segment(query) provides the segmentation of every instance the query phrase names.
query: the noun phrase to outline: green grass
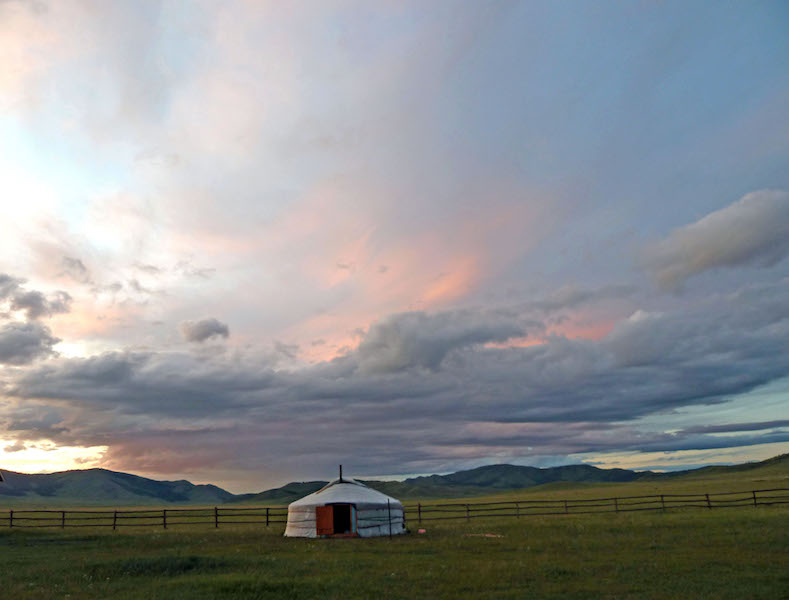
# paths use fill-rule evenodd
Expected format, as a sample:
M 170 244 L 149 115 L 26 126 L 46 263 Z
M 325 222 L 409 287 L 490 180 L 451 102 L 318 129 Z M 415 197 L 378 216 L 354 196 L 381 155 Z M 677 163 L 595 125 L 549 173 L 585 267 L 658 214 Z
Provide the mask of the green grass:
M 789 505 L 757 508 L 671 510 L 667 511 L 425 522 L 426 534 L 363 540 L 312 540 L 283 538 L 283 525 L 172 526 L 168 529 L 130 528 L 113 532 L 107 528 L 15 530 L 0 529 L 0 597 L 17 600 L 47 598 L 116 598 L 120 599 L 327 598 L 517 598 L 770 599 L 789 598 Z M 497 495 L 489 499 L 552 498 L 587 498 L 600 496 L 745 490 L 787 486 L 784 469 L 770 473 L 719 476 L 712 472 L 701 478 L 624 484 L 558 485 Z M 478 536 L 490 532 L 504 537 Z
M 75 533 L 71 530 L 0 531 L 0 568 L 3 598 L 290 598 L 721 598 L 786 598 L 789 584 L 789 509 L 771 508 L 641 513 L 426 523 L 427 534 L 368 540 L 311 540 L 282 538 L 282 527 L 247 526 L 123 531 L 92 530 Z M 502 538 L 472 536 L 468 533 L 495 533 Z

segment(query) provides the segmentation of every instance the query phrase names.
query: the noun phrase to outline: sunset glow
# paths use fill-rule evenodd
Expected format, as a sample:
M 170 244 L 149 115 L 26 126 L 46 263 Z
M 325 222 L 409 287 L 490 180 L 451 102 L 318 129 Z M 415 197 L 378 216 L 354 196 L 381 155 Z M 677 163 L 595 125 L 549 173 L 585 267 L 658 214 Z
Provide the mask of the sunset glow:
M 341 462 L 358 476 L 442 472 L 498 462 L 545 466 L 573 462 L 641 468 L 740 462 L 789 451 L 789 116 L 787 11 L 779 4 L 466 2 L 108 2 L 0 1 L 0 209 L 0 469 L 36 472 L 100 466 L 163 478 L 184 477 L 250 491 L 286 481 L 324 478 Z

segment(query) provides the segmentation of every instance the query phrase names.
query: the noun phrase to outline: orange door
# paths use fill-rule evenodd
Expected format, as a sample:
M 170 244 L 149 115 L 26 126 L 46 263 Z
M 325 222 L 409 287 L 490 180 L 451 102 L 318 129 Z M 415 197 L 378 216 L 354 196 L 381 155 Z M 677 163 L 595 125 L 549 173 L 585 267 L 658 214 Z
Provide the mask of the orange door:
M 333 507 L 329 505 L 330 506 L 322 506 L 316 507 L 316 531 L 317 535 L 331 535 L 334 533 L 333 512 Z

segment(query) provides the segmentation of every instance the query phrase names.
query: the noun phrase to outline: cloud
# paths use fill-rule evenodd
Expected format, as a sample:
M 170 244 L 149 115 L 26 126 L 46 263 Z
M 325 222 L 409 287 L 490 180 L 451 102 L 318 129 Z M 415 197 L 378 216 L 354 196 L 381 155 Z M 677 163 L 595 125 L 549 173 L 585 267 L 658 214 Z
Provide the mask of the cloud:
M 16 443 L 6 446 L 2 449 L 6 453 L 11 453 L 18 452 L 22 451 L 26 449 L 26 445 L 22 442 L 16 442 Z
M 47 298 L 43 293 L 33 290 L 27 291 L 18 291 L 12 296 L 10 306 L 12 310 L 24 311 L 28 319 L 33 320 L 40 318 L 42 316 L 51 316 L 57 313 L 64 313 L 69 312 L 72 299 L 70 295 L 63 291 L 56 291 Z
M 5 429 L 15 437 L 35 440 L 40 439 L 53 439 L 62 434 L 68 432 L 67 428 L 57 426 L 63 422 L 63 412 L 34 401 L 27 401 L 15 406 Z
M 36 359 L 45 357 L 53 354 L 53 348 L 60 340 L 52 335 L 48 328 L 36 322 L 26 323 L 11 322 L 0 326 L 0 364 L 15 365 L 22 365 L 30 363 Z
M 742 432 L 755 431 L 785 427 L 789 427 L 789 420 L 784 419 L 761 422 L 739 423 L 735 423 L 716 425 L 704 425 L 684 428 L 681 432 L 685 434 L 700 433 L 719 433 Z
M 63 270 L 61 274 L 66 275 L 77 282 L 86 284 L 91 282 L 90 272 L 85 265 L 80 259 L 68 256 L 63 256 L 62 260 Z
M 722 403 L 733 396 L 789 376 L 789 357 L 781 350 L 789 345 L 789 279 L 777 283 L 750 286 L 732 294 L 709 297 L 704 304 L 672 313 L 639 311 L 619 323 L 607 337 L 597 341 L 550 337 L 544 343 L 526 347 L 488 347 L 485 343 L 528 332 L 533 325 L 515 311 L 474 310 L 395 314 L 368 329 L 358 349 L 329 362 L 280 369 L 278 352 L 260 355 L 248 350 L 229 353 L 157 352 L 113 352 L 88 358 L 55 358 L 14 374 L 3 390 L 10 403 L 4 419 L 21 424 L 32 417 L 18 412 L 31 402 L 42 403 L 36 411 L 57 410 L 58 422 L 47 422 L 49 435 L 61 444 L 109 445 L 108 464 L 127 469 L 191 467 L 257 470 L 265 457 L 275 456 L 283 469 L 316 476 L 339 458 L 364 455 L 365 468 L 382 472 L 419 472 L 457 468 L 491 455 L 509 461 L 525 456 L 637 450 L 672 450 L 737 446 L 786 441 L 785 421 L 736 424 L 668 433 L 640 430 L 636 425 L 642 418 L 681 408 Z M 740 431 L 753 434 L 719 436 Z
M 709 214 L 696 222 L 673 231 L 668 237 L 647 250 L 644 263 L 662 289 L 677 290 L 691 277 L 716 268 L 730 268 L 751 265 L 766 267 L 773 266 L 789 254 L 789 192 L 781 190 L 762 190 L 747 194 L 733 204 Z
M 6 299 L 24 283 L 24 279 L 15 278 L 3 273 L 0 273 L 0 300 Z
M 155 294 L 156 292 L 146 287 L 139 282 L 136 278 L 132 278 L 127 281 L 128 286 L 134 291 L 140 294 Z
M 492 312 L 449 311 L 433 314 L 414 312 L 397 314 L 373 325 L 358 347 L 359 366 L 362 371 L 371 372 L 395 371 L 415 367 L 436 370 L 451 350 L 489 342 L 501 342 L 526 334 L 526 328 L 511 316 Z
M 670 56 L 659 68 L 660 80 L 691 80 L 696 71 L 727 85 L 766 85 L 749 105 L 760 125 L 740 140 L 718 122 L 748 124 L 735 99 L 751 96 L 732 90 L 725 119 L 698 119 L 694 111 L 674 110 L 677 94 L 627 100 L 614 112 L 600 86 L 578 86 L 614 55 L 563 62 L 568 37 L 523 35 L 565 15 L 511 6 L 457 9 L 439 2 L 415 19 L 412 6 L 367 9 L 358 28 L 359 13 L 341 4 L 323 8 L 232 1 L 194 11 L 167 2 L 146 5 L 0 2 L 0 88 L 10 101 L 8 148 L 50 148 L 56 154 L 44 161 L 17 151 L 6 166 L 6 187 L 25 201 L 10 213 L 16 226 L 0 242 L 16 272 L 28 274 L 42 292 L 28 292 L 23 281 L 0 276 L 0 315 L 8 311 L 15 294 L 28 319 L 53 313 L 69 304 L 48 295 L 60 278 L 90 283 L 91 291 L 75 284 L 72 313 L 52 320 L 70 352 L 117 351 L 87 358 L 57 358 L 3 370 L 0 421 L 34 426 L 21 405 L 54 410 L 51 425 L 37 429 L 59 439 L 110 444 L 112 460 L 136 469 L 201 463 L 258 469 L 263 461 L 287 463 L 300 473 L 344 453 L 369 456 L 369 468 L 418 470 L 482 457 L 687 443 L 690 432 L 669 439 L 620 425 L 683 406 L 715 403 L 786 374 L 786 284 L 708 298 L 701 286 L 681 299 L 651 296 L 606 282 L 624 282 L 632 275 L 623 262 L 656 218 L 691 224 L 651 248 L 649 270 L 668 290 L 709 269 L 768 264 L 784 255 L 780 202 L 745 200 L 695 223 L 694 202 L 709 202 L 725 186 L 743 186 L 743 180 L 781 181 L 785 92 L 777 94 L 775 34 L 760 27 L 760 42 L 738 46 L 755 64 L 769 58 L 761 83 L 715 70 L 721 65 L 694 53 L 693 36 L 677 41 L 665 26 L 634 57 L 602 74 L 618 90 L 654 80 L 654 67 L 638 57 Z M 206 314 L 234 315 L 231 343 L 228 326 L 213 318 L 189 322 L 183 337 L 198 343 L 174 353 L 172 324 Z M 598 42 L 612 32 L 572 30 L 572 42 L 607 49 Z M 647 212 L 658 196 L 694 195 L 668 210 Z M 644 173 L 621 166 L 646 154 L 663 168 Z M 652 51 L 667 39 L 691 58 L 677 65 L 670 53 Z M 681 103 L 709 113 L 703 85 Z M 522 78 L 504 76 L 515 57 L 530 57 Z M 123 192 L 116 191 L 106 173 L 130 173 Z M 628 207 L 619 203 L 622 189 L 645 189 Z M 728 165 L 724 180 L 709 177 L 708 166 Z M 565 339 L 597 325 L 597 339 Z M 641 125 L 645 105 L 659 117 Z M 681 131 L 682 144 L 665 142 Z
M 149 275 L 159 275 L 163 273 L 163 269 L 155 265 L 151 264 L 137 263 L 134 264 L 134 268 L 135 268 Z
M 109 446 L 103 467 L 167 474 L 182 469 L 219 477 L 269 468 L 263 457 L 276 457 L 277 468 L 291 476 L 317 477 L 340 459 L 352 462 L 363 455 L 367 474 L 439 471 L 475 466 L 486 456 L 501 462 L 582 453 L 694 448 L 741 446 L 786 439 L 786 431 L 768 429 L 745 435 L 722 435 L 729 431 L 681 431 L 670 434 L 639 429 L 637 423 L 652 415 L 687 407 L 713 404 L 789 375 L 789 359 L 781 349 L 789 345 L 789 279 L 773 283 L 747 286 L 732 293 L 711 295 L 695 306 L 675 307 L 675 311 L 637 310 L 599 341 L 547 336 L 534 314 L 593 301 L 597 293 L 556 293 L 550 306 L 519 305 L 508 309 L 470 309 L 393 314 L 361 332 L 360 345 L 336 359 L 311 365 L 288 359 L 296 350 L 288 344 L 243 347 L 221 352 L 148 350 L 105 353 L 87 358 L 57 357 L 8 372 L 3 385 L 0 422 L 20 440 L 48 439 L 69 446 Z M 525 347 L 503 347 L 498 341 L 538 332 L 539 343 Z M 35 420 L 46 413 L 46 424 Z
M 24 311 L 28 320 L 35 320 L 45 315 L 50 317 L 54 314 L 70 312 L 72 297 L 66 292 L 61 290 L 54 292 L 47 297 L 42 292 L 23 288 L 25 280 L 0 273 L 0 304 L 5 303 L 10 311 Z
M 207 279 L 211 277 L 215 274 L 216 270 L 215 268 L 203 267 L 196 267 L 188 260 L 181 260 L 175 266 L 175 270 L 187 277 L 194 278 Z
M 298 358 L 299 350 L 299 346 L 292 344 L 287 344 L 276 339 L 273 344 L 275 352 L 281 355 L 285 358 L 295 360 Z
M 629 285 L 619 284 L 621 285 L 608 285 L 595 289 L 590 289 L 569 285 L 564 286 L 555 291 L 546 298 L 529 303 L 529 307 L 545 312 L 552 312 L 574 308 L 586 304 L 607 300 L 630 297 L 635 293 L 636 288 Z
M 185 321 L 181 323 L 180 327 L 182 334 L 187 341 L 194 342 L 201 342 L 213 337 L 222 337 L 227 338 L 229 335 L 229 329 L 227 325 L 214 318 L 205 318 L 197 321 Z

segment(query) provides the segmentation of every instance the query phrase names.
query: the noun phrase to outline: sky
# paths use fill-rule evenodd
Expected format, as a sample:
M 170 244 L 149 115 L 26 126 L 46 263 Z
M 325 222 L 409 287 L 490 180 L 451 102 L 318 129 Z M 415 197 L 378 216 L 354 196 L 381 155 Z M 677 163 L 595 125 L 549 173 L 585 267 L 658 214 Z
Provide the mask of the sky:
M 786 2 L 512 2 L 508 1 L 354 2 L 0 0 L 0 468 L 25 472 L 101 467 L 153 477 L 215 483 L 234 492 L 257 491 L 292 481 L 331 478 L 341 462 L 349 474 L 366 477 L 445 472 L 497 463 L 548 466 L 583 462 L 597 466 L 665 470 L 766 459 L 789 450 L 789 18 Z

